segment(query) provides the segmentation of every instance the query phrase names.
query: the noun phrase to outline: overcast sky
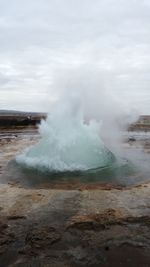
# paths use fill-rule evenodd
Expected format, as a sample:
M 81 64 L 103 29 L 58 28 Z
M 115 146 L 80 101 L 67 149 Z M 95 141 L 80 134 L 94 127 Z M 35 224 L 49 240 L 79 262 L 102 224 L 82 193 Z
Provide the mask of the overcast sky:
M 36 110 L 45 111 L 54 99 L 52 91 L 53 85 L 53 76 L 61 70 L 67 68 L 77 68 L 82 65 L 92 65 L 98 69 L 104 80 L 105 86 L 109 90 L 131 105 L 142 113 L 150 113 L 150 0 L 12 0 L 0 0 L 0 109 Z

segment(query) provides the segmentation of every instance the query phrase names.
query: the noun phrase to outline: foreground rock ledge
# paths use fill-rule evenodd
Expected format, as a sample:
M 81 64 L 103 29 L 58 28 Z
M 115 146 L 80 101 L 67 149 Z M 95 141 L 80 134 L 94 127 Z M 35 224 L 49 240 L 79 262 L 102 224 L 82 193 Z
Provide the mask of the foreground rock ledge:
M 93 267 L 102 266 L 137 266 L 144 267 L 149 266 L 150 260 L 150 188 L 150 184 L 145 184 L 127 189 L 123 190 L 112 189 L 110 190 L 72 190 L 40 189 L 38 190 L 19 188 L 17 186 L 5 185 L 0 184 L 0 267 L 11 266 L 15 267 L 20 266 L 53 266 L 89 266 Z

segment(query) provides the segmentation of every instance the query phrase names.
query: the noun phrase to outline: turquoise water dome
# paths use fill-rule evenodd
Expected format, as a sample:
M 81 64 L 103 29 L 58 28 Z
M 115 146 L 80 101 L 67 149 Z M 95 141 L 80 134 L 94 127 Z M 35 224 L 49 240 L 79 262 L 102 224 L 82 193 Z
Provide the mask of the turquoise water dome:
M 30 167 L 37 168 L 41 170 L 45 170 L 61 172 L 67 171 L 86 170 L 95 169 L 101 167 L 107 166 L 112 163 L 114 159 L 113 155 L 106 147 L 100 137 L 99 131 L 100 129 L 100 124 L 97 122 L 92 120 L 85 124 L 81 110 L 76 109 L 71 107 L 63 108 L 65 109 L 57 110 L 49 115 L 46 121 L 43 121 L 40 126 L 40 130 L 41 138 L 39 142 L 32 147 L 27 151 L 17 157 L 17 162 L 22 163 Z

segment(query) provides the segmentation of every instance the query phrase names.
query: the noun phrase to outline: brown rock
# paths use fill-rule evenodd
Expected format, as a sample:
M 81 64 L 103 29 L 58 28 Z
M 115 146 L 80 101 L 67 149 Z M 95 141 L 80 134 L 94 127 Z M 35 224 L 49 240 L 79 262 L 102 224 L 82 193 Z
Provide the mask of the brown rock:
M 27 234 L 26 239 L 26 244 L 31 246 L 33 248 L 38 248 L 43 249 L 50 246 L 56 242 L 57 242 L 61 239 L 61 235 L 60 234 L 55 228 L 46 226 L 45 227 L 37 228 L 34 229 Z

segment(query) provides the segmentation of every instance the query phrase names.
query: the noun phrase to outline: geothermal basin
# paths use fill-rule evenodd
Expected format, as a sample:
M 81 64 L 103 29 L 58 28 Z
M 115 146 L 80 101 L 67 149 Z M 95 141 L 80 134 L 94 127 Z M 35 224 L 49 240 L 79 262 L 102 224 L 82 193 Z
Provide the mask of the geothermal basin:
M 149 163 L 150 149 L 150 136 L 149 131 L 137 131 L 137 128 L 131 131 L 124 133 L 124 141 L 122 145 L 126 150 L 127 155 L 140 155 L 136 157 L 137 165 L 131 163 L 130 160 L 123 159 L 119 165 L 115 162 L 110 166 L 85 171 L 65 172 L 45 172 L 18 164 L 15 159 L 16 155 L 20 155 L 27 147 L 37 144 L 40 138 L 36 127 L 31 125 L 11 127 L 9 124 L 9 127 L 1 127 L 0 144 L 0 267 L 13 266 L 13 267 L 26 266 L 49 266 L 56 267 L 82 266 L 99 267 L 128 266 L 145 267 L 150 265 L 150 199 L 149 195 L 150 189 Z M 140 168 L 139 164 L 145 168 Z

